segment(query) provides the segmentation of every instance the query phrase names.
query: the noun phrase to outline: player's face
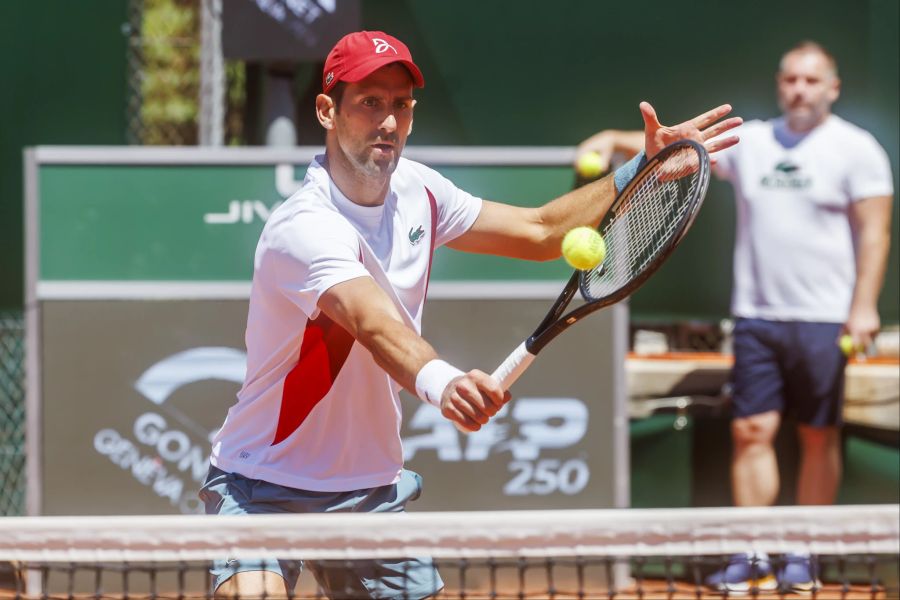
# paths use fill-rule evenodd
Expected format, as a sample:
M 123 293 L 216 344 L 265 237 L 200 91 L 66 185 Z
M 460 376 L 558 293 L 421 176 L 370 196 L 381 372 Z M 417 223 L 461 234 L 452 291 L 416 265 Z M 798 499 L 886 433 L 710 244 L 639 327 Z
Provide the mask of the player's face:
M 369 177 L 383 177 L 393 173 L 412 127 L 414 103 L 412 95 L 413 84 L 411 76 L 404 66 L 395 63 L 381 68 L 359 82 L 347 84 L 342 100 L 335 114 L 335 130 L 340 148 L 355 169 Z
M 781 69 L 777 76 L 777 85 L 779 105 L 791 128 L 797 131 L 808 131 L 823 121 L 830 113 L 831 106 L 839 96 L 840 82 L 825 56 L 818 52 L 801 51 L 787 54 L 782 61 Z

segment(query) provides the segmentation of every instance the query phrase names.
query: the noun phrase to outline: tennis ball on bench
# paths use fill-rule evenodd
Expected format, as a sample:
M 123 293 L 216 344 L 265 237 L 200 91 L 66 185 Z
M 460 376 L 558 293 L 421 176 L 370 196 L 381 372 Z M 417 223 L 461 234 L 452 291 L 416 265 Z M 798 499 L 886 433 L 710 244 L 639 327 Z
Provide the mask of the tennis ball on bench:
M 593 179 L 599 177 L 608 169 L 608 165 L 605 160 L 601 157 L 599 153 L 591 151 L 578 158 L 576 162 L 576 170 L 579 176 L 586 179 Z
M 601 235 L 594 228 L 583 226 L 570 230 L 565 236 L 562 242 L 562 254 L 567 263 L 575 269 L 584 270 L 592 269 L 601 263 L 606 255 L 606 245 Z

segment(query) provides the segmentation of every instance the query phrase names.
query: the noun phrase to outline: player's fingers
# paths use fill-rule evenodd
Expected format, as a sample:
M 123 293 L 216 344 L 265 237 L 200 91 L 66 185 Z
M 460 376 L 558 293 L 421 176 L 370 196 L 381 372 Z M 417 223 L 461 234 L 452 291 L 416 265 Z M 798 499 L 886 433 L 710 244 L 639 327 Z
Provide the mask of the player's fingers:
M 468 433 L 475 432 L 481 429 L 482 425 L 474 421 L 467 417 L 462 416 L 459 421 L 454 421 L 455 425 L 462 431 Z
M 485 414 L 488 418 L 493 417 L 501 409 L 487 398 L 485 399 L 488 400 L 485 405 L 485 411 L 484 409 Z
M 459 411 L 480 424 L 485 424 L 496 411 L 491 404 L 487 402 L 475 384 L 471 382 L 465 382 L 461 380 L 461 385 L 457 387 L 456 393 L 451 396 L 455 406 Z
M 638 105 L 645 125 L 645 131 L 654 131 L 662 127 L 659 121 L 655 110 L 649 102 L 643 101 Z
M 699 129 L 703 129 L 713 124 L 713 123 L 731 112 L 732 108 L 730 104 L 723 104 L 700 115 L 691 120 L 690 122 Z
M 863 330 L 858 332 L 853 336 L 856 343 L 856 347 L 858 348 L 860 352 L 865 352 L 874 342 L 874 338 L 871 332 L 866 330 Z
M 495 399 L 491 397 L 492 403 L 489 409 L 489 413 L 492 418 L 495 415 L 503 408 L 505 404 L 509 402 L 511 398 L 511 393 L 505 390 L 501 390 L 499 397 Z
M 467 398 L 460 394 L 454 394 L 451 398 L 451 405 L 455 410 L 473 421 L 480 422 L 486 422 L 486 417 L 484 413 L 484 410 L 476 405 Z
M 486 401 L 485 407 L 491 410 L 490 415 L 493 416 L 505 404 L 504 395 L 505 391 L 499 382 L 493 376 L 476 369 L 469 373 L 481 393 Z
M 702 139 L 705 141 L 716 137 L 727 131 L 736 127 L 742 124 L 744 120 L 740 117 L 733 117 L 716 123 L 702 132 Z
M 738 143 L 740 138 L 737 136 L 730 136 L 726 138 L 719 138 L 705 143 L 704 145 L 708 152 L 711 153 L 717 152 L 735 145 Z
M 492 404 L 490 400 L 484 396 L 482 392 L 480 382 L 476 380 L 470 372 L 467 376 L 466 380 L 460 382 L 461 384 L 457 389 L 462 400 L 470 404 L 476 410 L 480 412 L 486 412 L 488 406 Z
M 450 405 L 445 407 L 442 411 L 443 416 L 454 422 L 466 431 L 476 431 L 480 429 L 481 425 L 477 422 L 465 414 L 461 412 L 453 405 Z

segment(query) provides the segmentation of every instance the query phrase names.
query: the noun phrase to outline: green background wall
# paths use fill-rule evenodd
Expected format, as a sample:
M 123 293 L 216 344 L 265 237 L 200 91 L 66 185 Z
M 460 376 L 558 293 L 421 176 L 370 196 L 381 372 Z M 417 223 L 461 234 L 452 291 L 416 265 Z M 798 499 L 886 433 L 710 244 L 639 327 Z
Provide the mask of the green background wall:
M 895 0 L 847 0 L 725 2 L 710 0 L 630 4 L 601 1 L 571 1 L 563 3 L 462 0 L 435 2 L 420 0 L 363 0 L 363 27 L 386 30 L 407 41 L 425 74 L 428 86 L 420 92 L 413 144 L 476 145 L 572 145 L 601 128 L 640 128 L 637 102 L 647 99 L 656 106 L 663 122 L 677 122 L 719 103 L 730 102 L 744 118 L 765 118 L 776 114 L 773 75 L 781 52 L 801 39 L 812 38 L 830 48 L 839 61 L 845 91 L 835 111 L 872 132 L 890 154 L 897 188 L 900 121 L 898 87 L 898 4 Z M 59 1 L 0 3 L 0 71 L 4 76 L 0 108 L 0 308 L 22 305 L 21 147 L 39 144 L 117 144 L 125 142 L 125 37 L 120 30 L 127 17 L 125 1 L 87 0 L 76 4 Z M 634 299 L 631 308 L 644 318 L 717 318 L 727 314 L 734 213 L 729 186 L 715 182 L 700 220 L 680 251 Z M 885 323 L 898 322 L 898 212 L 895 204 L 890 273 L 880 304 Z M 306 134 L 299 142 L 312 145 L 321 141 L 317 134 Z
M 121 29 L 126 20 L 126 3 L 122 1 L 86 0 L 78 2 L 51 0 L 32 2 L 18 1 L 0 2 L 0 310 L 21 308 L 23 301 L 23 147 L 48 144 L 125 144 L 126 38 Z
M 898 5 L 896 0 L 848 1 L 844 0 L 723 2 L 716 0 L 634 3 L 604 1 L 536 2 L 487 2 L 480 0 L 456 0 L 452 2 L 418 2 L 364 3 L 364 26 L 395 33 L 409 45 L 426 78 L 426 88 L 420 92 L 412 144 L 570 145 L 603 128 L 642 128 L 637 105 L 642 100 L 653 102 L 663 123 L 678 122 L 726 101 L 746 120 L 777 115 L 773 75 L 782 52 L 802 39 L 815 39 L 831 50 L 839 62 L 844 92 L 834 111 L 872 132 L 891 156 L 895 188 L 899 188 L 898 45 Z M 717 318 L 727 315 L 730 289 L 734 212 L 730 185 L 714 181 L 701 217 L 679 251 L 632 300 L 631 309 L 642 318 Z M 897 323 L 900 300 L 898 285 L 898 212 L 895 197 L 891 262 L 880 306 L 884 323 Z

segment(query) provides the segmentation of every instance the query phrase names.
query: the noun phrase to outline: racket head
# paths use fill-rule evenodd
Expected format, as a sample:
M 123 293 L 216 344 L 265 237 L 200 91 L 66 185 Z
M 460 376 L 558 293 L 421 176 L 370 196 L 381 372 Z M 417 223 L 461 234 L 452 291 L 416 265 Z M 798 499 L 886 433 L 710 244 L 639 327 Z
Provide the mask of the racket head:
M 680 140 L 667 146 L 652 158 L 619 194 L 597 229 L 606 241 L 607 253 L 603 262 L 593 269 L 580 272 L 578 277 L 579 289 L 587 304 L 583 309 L 591 311 L 613 304 L 629 296 L 646 281 L 673 252 L 693 223 L 702 205 L 709 184 L 710 166 L 708 153 L 702 145 L 691 140 Z

